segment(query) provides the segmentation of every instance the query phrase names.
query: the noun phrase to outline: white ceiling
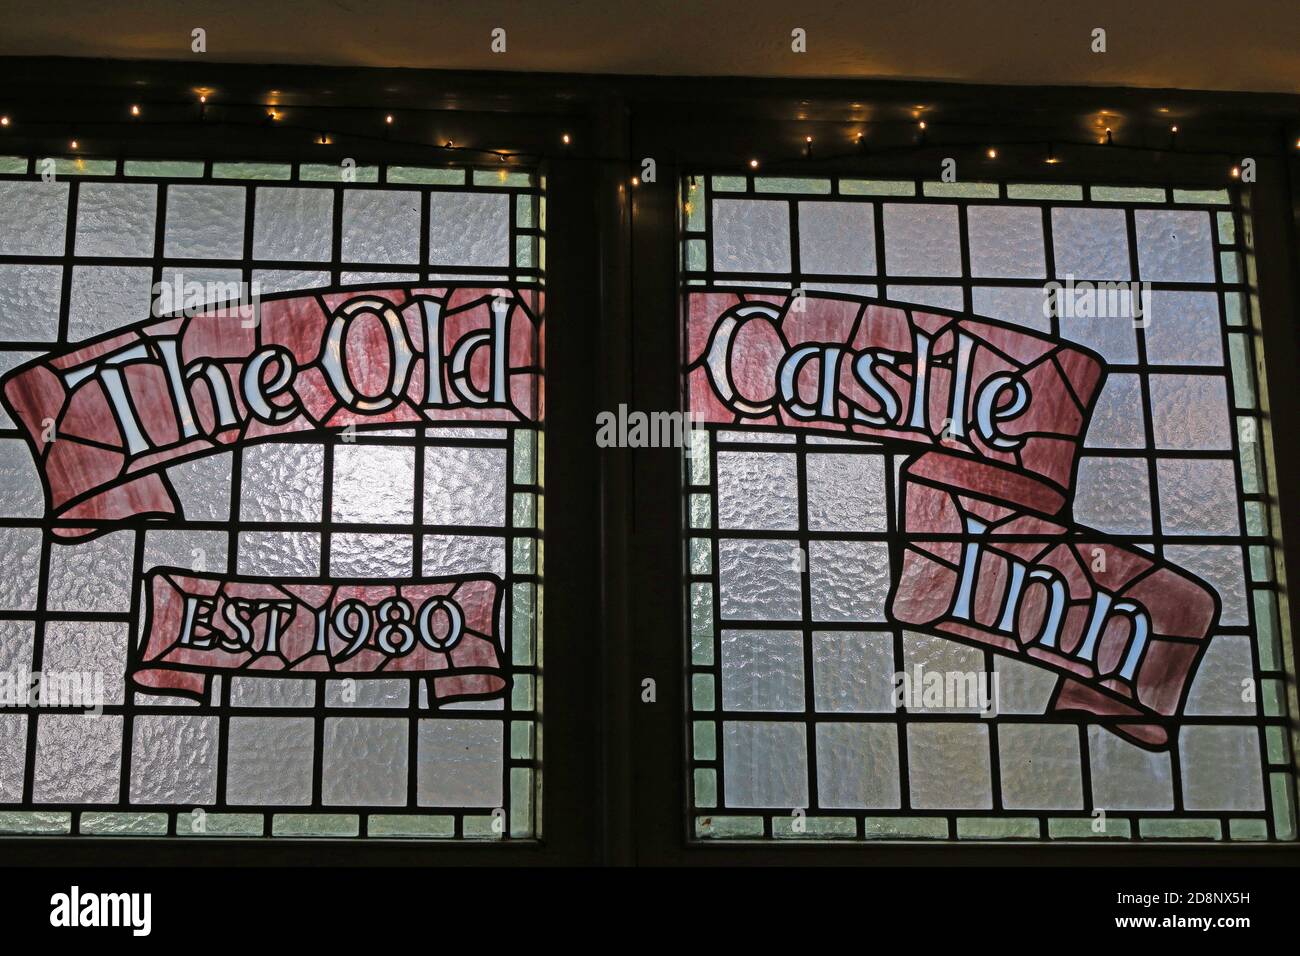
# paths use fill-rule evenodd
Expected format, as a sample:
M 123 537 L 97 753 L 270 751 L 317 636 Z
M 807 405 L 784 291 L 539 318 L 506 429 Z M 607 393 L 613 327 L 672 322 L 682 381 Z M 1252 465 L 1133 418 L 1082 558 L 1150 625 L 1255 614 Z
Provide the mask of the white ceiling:
M 259 0 L 107 0 L 0 0 L 0 55 L 44 55 L 191 60 L 190 33 L 195 26 L 207 29 L 207 61 L 676 75 L 879 77 L 1031 85 L 1088 85 L 1300 93 L 1300 2 L 1291 0 L 774 0 L 661 3 L 651 0 Z M 1094 27 L 1106 28 L 1108 53 L 1090 52 L 1090 34 Z M 507 52 L 497 55 L 488 48 L 494 27 L 507 30 Z M 807 53 L 790 52 L 791 29 L 807 30 Z

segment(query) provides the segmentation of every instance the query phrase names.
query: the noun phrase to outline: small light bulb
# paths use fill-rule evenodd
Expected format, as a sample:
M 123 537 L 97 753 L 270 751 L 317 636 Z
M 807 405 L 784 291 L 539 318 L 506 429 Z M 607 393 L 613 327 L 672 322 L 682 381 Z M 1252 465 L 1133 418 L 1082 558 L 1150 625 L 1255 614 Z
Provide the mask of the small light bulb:
M 74 139 L 71 142 L 70 147 L 73 151 L 79 148 L 78 141 Z
M 635 187 L 639 185 L 639 178 L 635 176 L 631 178 L 631 185 Z
M 385 118 L 385 123 L 388 125 L 392 125 L 394 121 L 394 117 L 389 113 Z
M 805 137 L 805 142 L 809 144 L 813 142 L 813 136 L 809 135 Z
M 139 104 L 133 104 L 130 109 L 131 115 L 137 117 L 141 115 L 141 110 Z
M 9 116 L 5 115 L 6 116 L 0 116 L 0 126 L 6 127 L 10 125 L 10 120 Z
M 1234 178 L 1238 178 L 1240 175 L 1240 171 L 1239 167 L 1234 166 L 1231 171 L 1231 176 Z
M 918 123 L 919 129 L 924 130 L 927 128 L 926 122 L 922 120 Z
M 756 158 L 749 161 L 749 166 L 754 169 L 758 168 L 759 163 Z
M 206 94 L 201 94 L 198 101 L 202 104 L 206 104 L 207 98 Z
M 1177 125 L 1173 125 L 1172 127 L 1171 125 L 1171 132 L 1175 134 L 1177 134 L 1179 130 Z
M 989 148 L 987 151 L 987 155 L 989 159 L 993 159 L 997 158 L 997 150 L 994 148 Z
M 571 139 L 570 134 L 564 133 L 562 136 L 562 140 L 563 144 L 567 145 L 571 143 Z
M 277 111 L 272 109 L 268 111 L 268 116 L 271 120 L 276 121 L 280 120 L 280 115 Z

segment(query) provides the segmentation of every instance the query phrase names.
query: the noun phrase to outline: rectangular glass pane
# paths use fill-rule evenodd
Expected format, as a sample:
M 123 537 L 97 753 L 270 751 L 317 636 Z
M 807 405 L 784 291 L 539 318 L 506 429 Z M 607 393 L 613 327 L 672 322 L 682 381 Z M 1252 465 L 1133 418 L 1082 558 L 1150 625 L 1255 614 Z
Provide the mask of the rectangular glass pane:
M 742 189 L 698 169 L 683 182 L 683 360 L 688 409 L 702 422 L 684 471 L 691 745 L 692 831 L 699 840 L 1295 839 L 1294 780 L 1283 746 L 1287 723 L 1276 515 L 1270 511 L 1271 449 L 1257 325 L 1243 287 L 1242 207 L 1215 192 L 1091 186 L 1051 187 L 1020 183 L 891 190 L 859 180 L 839 180 L 825 197 L 785 180 L 780 191 Z
M 124 161 L 95 177 L 60 167 L 51 181 L 24 158 L 0 174 L 0 342 L 0 544 L 9 561 L 0 578 L 0 810 L 0 832 L 56 834 L 514 840 L 539 838 L 544 484 L 542 370 L 544 199 L 534 173 L 485 169 Z

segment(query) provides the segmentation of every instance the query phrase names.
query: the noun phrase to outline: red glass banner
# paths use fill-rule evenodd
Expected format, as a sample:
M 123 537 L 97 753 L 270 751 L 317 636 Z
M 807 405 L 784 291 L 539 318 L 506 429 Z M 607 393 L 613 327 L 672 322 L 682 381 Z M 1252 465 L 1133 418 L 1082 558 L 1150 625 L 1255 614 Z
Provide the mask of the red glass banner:
M 369 579 L 291 579 L 237 578 L 194 574 L 174 567 L 151 570 L 143 582 L 148 600 L 143 644 L 132 654 L 131 677 L 139 689 L 203 698 L 211 675 L 222 673 L 351 677 L 425 677 L 433 703 L 500 696 L 507 684 L 497 634 L 502 595 L 499 579 L 486 575 L 380 581 Z
M 161 472 L 164 466 L 240 444 L 308 430 L 449 422 L 535 422 L 543 420 L 541 295 L 540 291 L 448 285 L 269 297 L 256 303 L 253 313 L 213 306 L 193 314 L 146 321 L 67 351 L 30 362 L 5 376 L 1 387 L 6 408 L 25 432 L 44 482 L 48 513 L 56 519 L 55 534 L 73 538 L 96 533 L 106 523 L 134 517 L 175 515 L 179 508 Z
M 1070 523 L 1078 451 L 1105 374 L 1098 355 L 1045 334 L 981 318 L 845 295 L 700 292 L 687 294 L 686 367 L 689 411 L 702 421 L 735 428 L 816 430 L 920 452 L 903 467 L 899 479 L 900 541 L 893 543 L 889 616 L 894 623 L 1030 660 L 1062 673 L 1052 709 L 1091 714 L 1145 747 L 1167 747 L 1169 721 L 1180 715 L 1195 669 L 1218 620 L 1220 597 L 1202 580 L 1123 542 Z

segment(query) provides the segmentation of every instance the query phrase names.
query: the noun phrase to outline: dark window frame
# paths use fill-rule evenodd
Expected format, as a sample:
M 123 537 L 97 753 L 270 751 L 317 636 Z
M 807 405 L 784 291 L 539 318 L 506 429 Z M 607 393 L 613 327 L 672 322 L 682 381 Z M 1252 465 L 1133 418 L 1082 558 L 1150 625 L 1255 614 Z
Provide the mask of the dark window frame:
M 597 450 L 592 437 L 594 414 L 621 405 L 647 410 L 679 408 L 677 184 L 681 172 L 743 172 L 750 157 L 762 157 L 763 171 L 933 178 L 942 156 L 955 156 L 965 175 L 1044 181 L 1193 185 L 1221 182 L 1234 155 L 1258 159 L 1252 208 L 1271 423 L 1277 436 L 1296 435 L 1300 406 L 1288 384 L 1300 351 L 1296 231 L 1300 224 L 1300 98 L 1291 96 L 1054 88 L 1032 90 L 929 83 L 608 77 L 21 59 L 0 60 L 4 111 L 18 120 L 0 139 L 0 153 L 64 155 L 69 137 L 78 136 L 86 155 L 333 162 L 342 157 L 397 163 L 482 162 L 483 155 L 436 150 L 446 140 L 514 153 L 538 162 L 548 181 L 546 705 L 542 839 L 504 844 L 426 841 L 55 837 L 4 837 L 0 849 L 14 863 L 390 863 L 411 865 L 905 863 L 1296 862 L 1295 845 L 795 844 L 695 843 L 688 839 L 682 622 L 680 457 L 675 450 Z M 1273 482 L 1281 513 L 1288 579 L 1300 577 L 1300 451 L 1279 438 Z M 386 111 L 417 118 L 425 145 L 389 139 L 380 124 Z M 287 111 L 302 107 L 314 126 L 267 124 L 264 105 L 274 89 Z M 1102 107 L 1114 112 L 1116 149 L 1101 147 L 1093 121 Z M 196 124 L 198 86 L 212 87 L 212 122 Z M 1162 123 L 1163 107 L 1182 125 L 1176 154 Z M 656 182 L 632 186 L 644 157 L 656 160 Z M 132 124 L 125 111 L 131 101 L 145 102 L 150 122 Z M 926 142 L 917 142 L 916 104 L 931 120 Z M 865 130 L 868 153 L 848 145 L 854 128 Z M 642 703 L 641 683 L 655 680 L 656 702 Z M 980 159 L 989 144 L 1002 152 L 994 169 Z M 1046 142 L 1064 162 L 1051 168 L 1042 163 Z M 1300 633 L 1300 607 L 1290 603 L 1290 634 Z M 804 156 L 807 135 L 814 136 L 815 159 Z

